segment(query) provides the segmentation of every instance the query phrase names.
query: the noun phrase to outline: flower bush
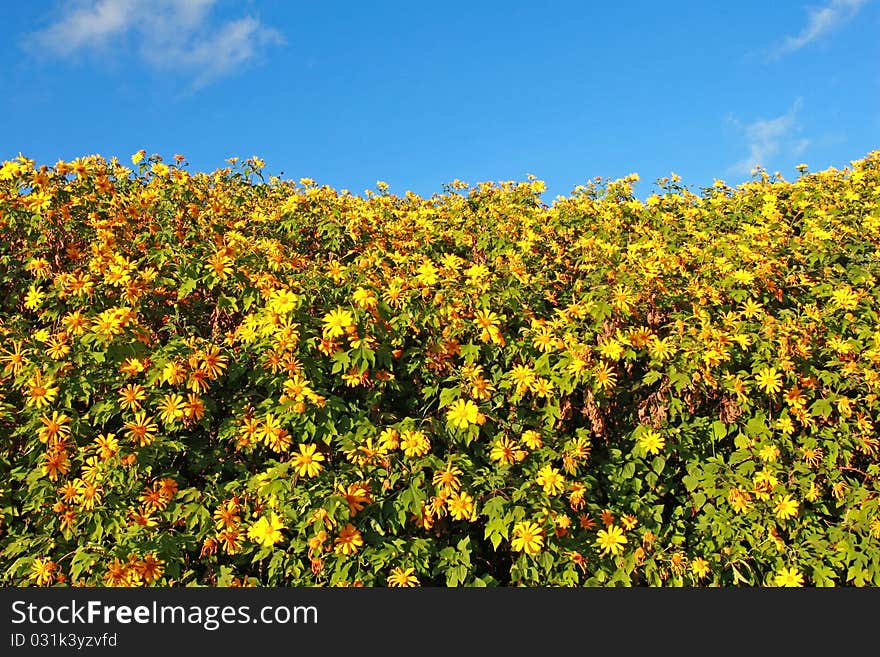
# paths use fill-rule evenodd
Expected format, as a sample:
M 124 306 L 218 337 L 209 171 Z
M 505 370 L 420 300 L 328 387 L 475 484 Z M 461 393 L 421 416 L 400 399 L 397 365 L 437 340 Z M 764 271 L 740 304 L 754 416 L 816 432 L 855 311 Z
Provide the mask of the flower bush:
M 733 189 L 721 181 L 695 195 L 672 175 L 644 203 L 632 195 L 636 175 L 586 184 L 546 205 L 541 180 L 468 185 L 456 180 L 430 198 L 391 195 L 383 182 L 362 197 L 315 183 L 267 177 L 256 157 L 207 173 L 190 173 L 181 155 L 169 163 L 140 151 L 128 166 L 95 155 L 46 167 L 22 156 L 0 166 L 0 576 L 3 585 L 142 586 L 693 586 L 880 585 L 880 438 L 880 294 L 880 150 L 843 169 L 801 174 L 793 183 L 759 169 L 752 181 Z

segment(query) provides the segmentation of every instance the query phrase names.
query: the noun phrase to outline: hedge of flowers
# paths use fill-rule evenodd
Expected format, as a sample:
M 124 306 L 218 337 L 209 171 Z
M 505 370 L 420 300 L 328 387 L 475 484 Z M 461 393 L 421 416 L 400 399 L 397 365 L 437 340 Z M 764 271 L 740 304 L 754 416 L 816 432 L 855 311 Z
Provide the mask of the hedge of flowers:
M 384 182 L 362 195 L 268 175 L 256 156 L 207 173 L 190 173 L 182 155 L 168 162 L 140 151 L 129 166 L 94 155 L 47 167 L 21 156 L 0 166 L 0 582 L 8 586 L 775 586 L 880 585 L 880 437 L 880 291 L 880 150 L 841 169 L 809 173 L 803 164 L 794 183 L 759 169 L 752 181 L 733 188 L 721 181 L 695 195 L 673 174 L 643 203 L 632 194 L 638 176 L 593 181 L 546 205 L 540 180 L 469 185 L 457 180 L 430 198 L 391 194 Z

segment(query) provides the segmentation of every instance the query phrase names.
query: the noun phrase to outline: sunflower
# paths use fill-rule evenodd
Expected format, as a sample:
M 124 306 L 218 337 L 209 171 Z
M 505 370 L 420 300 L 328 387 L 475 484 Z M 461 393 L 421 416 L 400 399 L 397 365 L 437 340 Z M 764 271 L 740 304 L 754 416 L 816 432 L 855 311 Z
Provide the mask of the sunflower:
M 334 541 L 335 546 L 333 551 L 346 555 L 350 555 L 356 553 L 359 547 L 363 546 L 364 542 L 360 532 L 353 524 L 349 523 L 341 529 Z
M 622 553 L 624 549 L 623 546 L 627 543 L 627 539 L 622 529 L 613 524 L 608 526 L 606 530 L 599 530 L 597 536 L 596 545 L 600 548 L 603 555 L 610 555 L 616 556 Z
M 518 522 L 514 527 L 512 532 L 511 547 L 515 552 L 524 552 L 532 556 L 538 554 L 544 546 L 544 531 L 535 523 L 530 521 Z
M 802 587 L 804 584 L 804 579 L 802 573 L 795 567 L 783 567 L 775 576 L 773 582 L 776 587 Z
M 447 500 L 447 505 L 451 518 L 458 520 L 471 520 L 475 519 L 475 508 L 473 498 L 464 490 L 459 492 L 453 492 Z
M 388 576 L 387 582 L 390 587 L 415 587 L 419 585 L 419 579 L 414 575 L 415 569 L 412 567 L 405 568 L 399 567 L 394 567 Z
M 400 439 L 400 447 L 406 456 L 413 457 L 425 456 L 431 449 L 431 443 L 427 436 L 420 430 L 407 430 L 402 433 Z
M 326 459 L 324 455 L 317 451 L 317 446 L 313 444 L 303 444 L 299 444 L 299 453 L 293 456 L 292 461 L 295 470 L 300 476 L 313 477 L 317 476 L 323 468 L 320 462 Z
M 349 327 L 354 326 L 354 316 L 348 311 L 339 307 L 325 315 L 323 319 L 323 338 L 330 339 L 340 336 L 345 335 Z
M 44 380 L 41 373 L 39 371 L 26 382 L 27 389 L 27 396 L 26 405 L 38 408 L 42 408 L 47 406 L 54 402 L 57 397 L 58 392 L 58 388 L 51 385 L 50 382 Z
M 157 426 L 151 417 L 147 417 L 146 412 L 140 411 L 134 413 L 133 419 L 125 423 L 126 433 L 127 437 L 141 447 L 151 444 L 155 438 L 158 430 Z
M 454 427 L 467 429 L 471 424 L 477 424 L 481 417 L 478 407 L 471 400 L 458 399 L 452 405 L 447 412 L 447 421 Z
M 561 473 L 554 467 L 548 465 L 541 468 L 538 472 L 536 478 L 536 482 L 541 485 L 545 493 L 552 496 L 562 493 L 565 489 L 565 480 Z
M 57 569 L 57 564 L 48 558 L 36 558 L 32 561 L 31 568 L 30 579 L 34 580 L 35 584 L 39 586 L 46 586 L 52 584 L 55 578 L 55 573 Z
M 781 373 L 777 371 L 775 367 L 766 367 L 757 373 L 755 377 L 758 387 L 763 390 L 768 394 L 773 394 L 779 392 L 782 388 Z
M 270 511 L 268 516 L 262 516 L 250 526 L 247 533 L 249 539 L 265 547 L 271 547 L 284 539 L 280 531 L 286 528 L 283 522 L 274 511 Z

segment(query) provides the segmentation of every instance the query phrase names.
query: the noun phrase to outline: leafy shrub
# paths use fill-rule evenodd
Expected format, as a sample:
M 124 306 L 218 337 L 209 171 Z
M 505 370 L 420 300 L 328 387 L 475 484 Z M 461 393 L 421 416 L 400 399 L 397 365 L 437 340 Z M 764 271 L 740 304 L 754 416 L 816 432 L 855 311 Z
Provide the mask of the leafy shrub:
M 880 585 L 880 513 L 878 509 L 880 352 L 877 279 L 880 253 L 880 150 L 846 168 L 802 175 L 793 183 L 762 171 L 735 190 L 720 181 L 696 196 L 674 177 L 658 181 L 660 191 L 641 203 L 631 192 L 636 176 L 584 185 L 546 206 L 541 181 L 449 185 L 432 198 L 390 195 L 384 182 L 363 197 L 304 180 L 266 179 L 257 157 L 209 173 L 190 174 L 179 155 L 171 165 L 141 151 L 132 158 L 134 169 L 94 156 L 42 167 L 22 156 L 0 167 L 0 577 L 5 585 L 314 586 Z

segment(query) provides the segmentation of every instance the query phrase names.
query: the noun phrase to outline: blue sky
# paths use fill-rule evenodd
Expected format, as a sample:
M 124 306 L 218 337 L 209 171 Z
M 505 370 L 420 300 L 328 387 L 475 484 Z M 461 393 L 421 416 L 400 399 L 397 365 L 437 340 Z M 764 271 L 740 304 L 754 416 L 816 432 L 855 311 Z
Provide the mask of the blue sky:
M 0 160 L 23 154 L 45 164 L 95 153 L 124 160 L 141 148 L 170 160 L 176 152 L 185 155 L 192 170 L 212 171 L 232 156 L 264 158 L 268 173 L 295 179 L 306 177 L 360 194 L 383 179 L 397 195 L 409 190 L 428 197 L 450 181 L 524 180 L 530 173 L 548 183 L 547 201 L 593 178 L 639 173 L 638 197 L 652 192 L 655 179 L 675 172 L 695 191 L 720 178 L 733 185 L 748 180 L 755 164 L 794 180 L 796 164 L 806 163 L 812 171 L 845 165 L 880 146 L 880 0 L 744 1 L 731 3 L 449 1 L 303 2 L 296 0 L 40 0 L 5 4 L 0 34 L 4 65 L 0 71 Z

